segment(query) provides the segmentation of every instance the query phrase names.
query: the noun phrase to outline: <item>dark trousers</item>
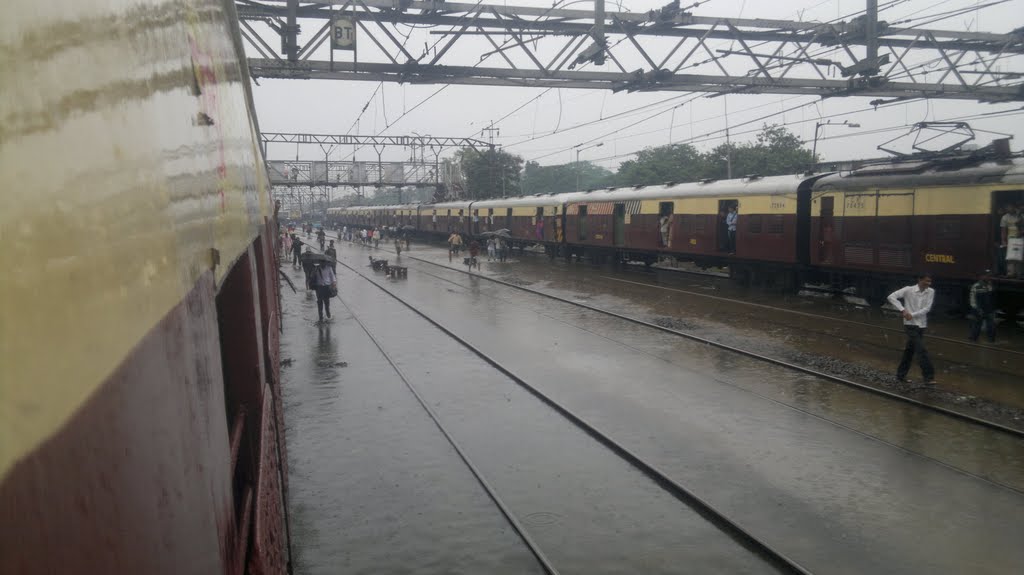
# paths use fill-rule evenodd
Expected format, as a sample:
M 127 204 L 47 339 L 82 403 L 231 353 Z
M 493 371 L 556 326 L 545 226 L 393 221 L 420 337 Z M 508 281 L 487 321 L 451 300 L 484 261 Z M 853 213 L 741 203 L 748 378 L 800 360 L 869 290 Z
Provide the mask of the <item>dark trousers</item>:
M 331 295 L 329 286 L 318 286 L 315 288 L 317 297 L 317 303 L 319 319 L 322 320 L 326 311 L 327 318 L 331 318 L 330 304 Z
M 736 230 L 728 230 L 728 243 L 727 248 L 729 253 L 733 255 L 736 251 Z
M 986 313 L 979 311 L 971 311 L 971 321 L 969 339 L 972 341 L 977 341 L 984 326 L 986 336 L 991 343 L 995 338 L 995 317 L 994 313 Z
M 293 251 L 293 265 L 297 265 L 299 262 L 301 252 L 297 251 Z
M 905 331 L 907 337 L 907 341 L 897 372 L 897 377 L 904 380 L 910 369 L 912 361 L 916 355 L 923 376 L 926 382 L 934 379 L 934 370 L 927 351 L 925 347 L 923 338 L 925 330 L 915 325 L 904 325 Z

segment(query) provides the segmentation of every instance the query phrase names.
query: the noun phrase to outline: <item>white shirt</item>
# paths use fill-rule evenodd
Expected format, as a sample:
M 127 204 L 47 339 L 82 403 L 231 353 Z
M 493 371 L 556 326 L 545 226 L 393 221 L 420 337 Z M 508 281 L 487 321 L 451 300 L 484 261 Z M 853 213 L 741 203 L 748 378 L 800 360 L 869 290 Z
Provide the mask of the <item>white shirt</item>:
M 738 216 L 737 212 L 729 212 L 726 217 L 726 222 L 729 231 L 735 231 L 737 227 Z
M 909 320 L 904 319 L 904 325 L 915 325 L 923 329 L 927 327 L 927 316 L 932 306 L 934 299 L 934 289 L 929 287 L 922 291 L 916 284 L 897 290 L 888 296 L 888 300 L 895 308 L 901 312 L 905 309 L 911 313 L 913 319 Z M 901 305 L 900 299 L 904 300 Z

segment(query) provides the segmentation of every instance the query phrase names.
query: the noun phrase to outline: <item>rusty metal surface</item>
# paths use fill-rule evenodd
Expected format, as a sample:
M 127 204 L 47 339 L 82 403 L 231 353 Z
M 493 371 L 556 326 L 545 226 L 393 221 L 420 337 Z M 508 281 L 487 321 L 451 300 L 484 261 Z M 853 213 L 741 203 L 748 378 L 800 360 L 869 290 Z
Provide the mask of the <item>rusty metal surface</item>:
M 252 548 L 248 564 L 250 573 L 254 575 L 272 574 L 279 575 L 286 572 L 288 563 L 287 535 L 284 518 L 285 511 L 282 495 L 281 470 L 281 454 L 278 448 L 278 434 L 274 395 L 269 389 L 265 389 L 260 425 L 259 470 L 255 498 L 255 511 L 252 535 Z

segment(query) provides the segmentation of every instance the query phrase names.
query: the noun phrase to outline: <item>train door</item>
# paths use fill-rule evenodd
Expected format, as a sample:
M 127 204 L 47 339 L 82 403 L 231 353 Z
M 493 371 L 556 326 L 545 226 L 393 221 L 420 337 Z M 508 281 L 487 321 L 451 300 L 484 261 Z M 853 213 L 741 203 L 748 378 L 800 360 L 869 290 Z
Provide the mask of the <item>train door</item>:
M 819 248 L 818 261 L 821 263 L 834 263 L 834 197 L 830 196 L 825 196 L 820 198 L 819 211 L 818 215 L 819 219 L 818 242 Z
M 1024 217 L 1020 208 L 1024 203 L 1024 191 L 1018 190 L 996 192 L 992 193 L 992 216 L 990 222 L 991 241 L 987 245 L 996 246 L 989 254 L 980 254 L 979 261 L 994 261 L 993 265 L 987 266 L 998 275 L 1003 276 L 1008 275 L 1008 256 L 1010 261 L 1018 262 L 1019 255 L 1024 248 L 1020 240 L 1024 235 Z M 1007 227 L 1005 228 L 1007 236 L 1005 243 L 1003 239 L 1003 217 L 1010 213 L 1010 206 L 1018 206 L 1015 219 L 1013 214 L 1006 218 Z M 1017 226 L 1011 225 L 1016 218 Z M 973 242 L 965 242 L 965 244 L 975 244 Z M 968 220 L 962 216 L 961 220 Z
M 488 231 L 493 231 L 494 227 L 494 209 L 489 207 L 488 212 L 486 226 Z
M 736 222 L 738 223 L 738 200 L 734 199 L 724 199 L 718 201 L 718 213 L 716 217 L 716 228 L 715 232 L 716 240 L 716 247 L 719 252 L 735 253 L 736 231 L 730 234 L 729 229 L 730 228 L 729 221 L 733 218 L 737 218 Z M 731 216 L 730 213 L 734 208 L 737 213 L 737 216 Z M 733 227 L 739 230 L 735 223 Z
M 513 213 L 513 209 L 508 207 L 506 211 L 505 222 L 505 229 L 508 229 L 514 236 L 514 232 L 512 231 Z
M 479 216 L 479 209 L 474 209 L 471 213 L 471 231 L 472 235 L 477 235 L 480 233 Z
M 621 203 L 618 203 L 613 205 L 613 245 L 618 247 L 625 245 L 625 204 Z
M 535 213 L 534 222 L 536 240 L 543 241 L 544 239 L 544 229 L 545 225 L 544 218 L 544 207 L 537 207 Z
M 674 202 L 659 202 L 658 239 L 658 246 L 664 248 L 669 248 L 671 245 L 671 231 L 674 206 Z
M 587 205 L 580 205 L 578 208 L 578 241 L 586 241 L 587 237 Z

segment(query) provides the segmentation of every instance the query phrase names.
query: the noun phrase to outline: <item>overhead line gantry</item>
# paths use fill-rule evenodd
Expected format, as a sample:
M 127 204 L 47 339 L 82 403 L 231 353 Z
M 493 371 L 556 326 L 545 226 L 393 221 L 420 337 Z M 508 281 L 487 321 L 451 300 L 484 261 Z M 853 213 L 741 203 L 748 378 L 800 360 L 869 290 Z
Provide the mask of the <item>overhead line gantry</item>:
M 295 0 L 236 0 L 244 38 L 260 57 L 248 59 L 250 71 L 255 78 L 332 79 L 505 86 L 609 89 L 615 91 L 657 91 L 810 95 L 823 97 L 862 96 L 884 99 L 938 98 L 995 102 L 1024 100 L 1024 28 L 1007 34 L 892 26 L 878 19 L 878 0 L 866 0 L 865 14 L 847 21 L 823 23 L 694 15 L 680 8 L 677 0 L 657 10 L 641 13 L 604 10 L 604 0 L 596 0 L 594 11 L 492 4 L 404 0 L 347 0 L 299 2 Z M 368 41 L 374 49 L 353 53 L 351 60 L 322 60 L 311 59 L 321 46 L 332 43 L 339 21 L 346 24 L 364 46 Z M 429 27 L 437 42 L 417 56 L 401 38 L 409 36 L 399 25 Z M 477 63 L 466 62 L 465 52 L 453 49 L 468 38 L 485 38 L 489 47 Z M 281 38 L 281 51 L 275 50 L 253 25 L 266 24 Z M 300 21 L 314 21 L 317 31 L 304 45 L 299 44 Z M 610 63 L 609 70 L 584 70 L 585 65 Z

